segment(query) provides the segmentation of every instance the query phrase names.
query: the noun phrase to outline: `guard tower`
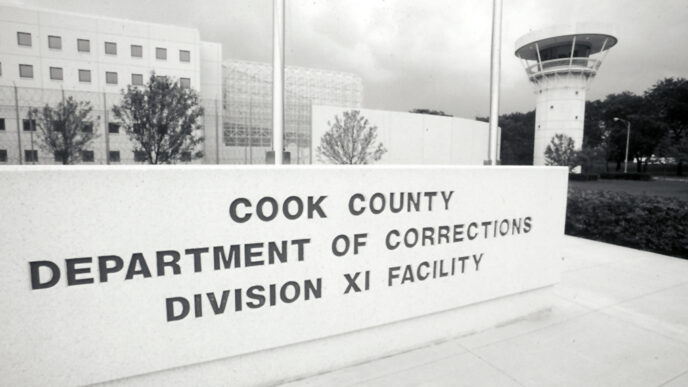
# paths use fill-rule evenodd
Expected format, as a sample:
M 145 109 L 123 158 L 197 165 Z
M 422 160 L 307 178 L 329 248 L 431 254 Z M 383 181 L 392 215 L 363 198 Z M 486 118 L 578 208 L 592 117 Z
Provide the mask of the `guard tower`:
M 555 134 L 564 134 L 572 138 L 577 149 L 582 148 L 586 93 L 601 64 L 609 49 L 617 43 L 617 38 L 601 31 L 609 31 L 608 27 L 587 24 L 583 25 L 551 27 L 529 33 L 517 40 L 515 55 L 521 59 L 530 82 L 535 86 L 536 100 L 536 111 L 533 165 L 545 165 L 545 149 Z

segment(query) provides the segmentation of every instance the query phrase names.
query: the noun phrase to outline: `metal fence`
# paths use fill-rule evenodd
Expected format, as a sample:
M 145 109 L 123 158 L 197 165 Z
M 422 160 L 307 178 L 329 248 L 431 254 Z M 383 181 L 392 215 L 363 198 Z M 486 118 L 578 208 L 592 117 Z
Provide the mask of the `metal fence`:
M 47 105 L 56 106 L 64 99 L 72 97 L 78 101 L 88 102 L 92 109 L 90 116 L 96 136 L 88 147 L 88 151 L 92 152 L 93 160 L 83 160 L 82 163 L 97 164 L 130 164 L 136 162 L 132 144 L 124 130 L 119 125 L 112 112 L 112 107 L 121 103 L 122 94 L 118 93 L 95 92 L 6 86 L 0 86 L 0 163 L 9 164 L 61 164 L 60 160 L 41 146 L 41 142 L 36 122 L 29 119 L 29 110 L 35 108 L 39 109 Z M 201 103 L 205 111 L 201 121 L 205 140 L 200 150 L 204 152 L 203 159 L 193 161 L 193 163 L 215 163 L 222 147 L 216 147 L 222 126 L 221 121 L 221 102 L 216 100 L 202 100 Z

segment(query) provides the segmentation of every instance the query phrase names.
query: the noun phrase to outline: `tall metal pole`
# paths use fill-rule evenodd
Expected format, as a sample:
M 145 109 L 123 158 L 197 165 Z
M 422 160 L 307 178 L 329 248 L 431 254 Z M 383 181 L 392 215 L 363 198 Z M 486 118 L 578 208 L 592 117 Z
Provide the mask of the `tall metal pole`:
M 281 165 L 283 162 L 282 158 L 284 125 L 284 37 L 285 33 L 284 10 L 285 0 L 273 0 L 273 149 L 275 157 L 275 165 Z
M 491 59 L 490 94 L 490 113 L 489 126 L 488 149 L 488 157 L 487 164 L 496 166 L 499 155 L 497 155 L 497 133 L 499 109 L 500 76 L 501 58 L 501 30 L 502 8 L 502 0 L 493 0 L 493 13 L 492 36 Z
M 630 121 L 626 121 L 627 127 L 627 137 L 625 154 L 624 169 L 624 173 L 628 173 L 627 172 L 628 157 L 629 149 L 630 131 L 631 125 Z
M 108 115 L 107 102 L 106 93 L 107 92 L 103 91 L 103 98 L 104 120 L 104 126 L 105 148 L 105 155 L 106 165 L 110 165 L 110 159 L 109 155 L 110 151 L 109 134 L 109 126 Z
M 18 156 L 19 164 L 21 165 L 23 164 L 22 145 L 21 140 L 20 119 L 18 103 L 18 93 L 16 85 L 14 85 L 15 108 L 16 118 L 16 122 L 18 142 L 18 150 L 19 154 Z

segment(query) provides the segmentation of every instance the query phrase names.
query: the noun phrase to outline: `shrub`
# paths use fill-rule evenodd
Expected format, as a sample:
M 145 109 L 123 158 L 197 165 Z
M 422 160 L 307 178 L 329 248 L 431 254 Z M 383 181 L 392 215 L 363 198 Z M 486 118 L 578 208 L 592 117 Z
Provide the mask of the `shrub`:
M 601 179 L 629 180 L 648 181 L 652 180 L 652 176 L 648 174 L 644 173 L 603 173 L 599 175 Z
M 579 173 L 581 174 L 570 173 L 569 176 L 569 181 L 596 181 L 598 180 L 600 176 L 599 174 L 587 173 Z
M 679 199 L 653 196 L 642 196 L 622 192 L 597 191 L 569 189 L 566 222 L 566 233 L 570 235 L 681 257 L 688 258 L 688 203 Z

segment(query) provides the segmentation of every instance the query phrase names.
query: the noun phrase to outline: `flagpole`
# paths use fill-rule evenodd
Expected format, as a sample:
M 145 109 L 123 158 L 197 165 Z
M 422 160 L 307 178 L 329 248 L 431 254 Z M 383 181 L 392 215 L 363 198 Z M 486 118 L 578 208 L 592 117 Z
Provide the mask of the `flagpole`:
M 501 65 L 501 33 L 502 11 L 502 0 L 493 0 L 492 40 L 491 51 L 490 97 L 489 133 L 488 142 L 488 156 L 486 164 L 493 165 L 497 165 L 497 161 L 500 157 L 497 153 L 497 132 L 499 116 L 500 69 Z
M 285 4 L 284 0 L 273 0 L 273 148 L 275 159 L 275 165 L 281 165 L 283 161 L 284 112 L 284 49 L 285 21 L 284 8 Z

